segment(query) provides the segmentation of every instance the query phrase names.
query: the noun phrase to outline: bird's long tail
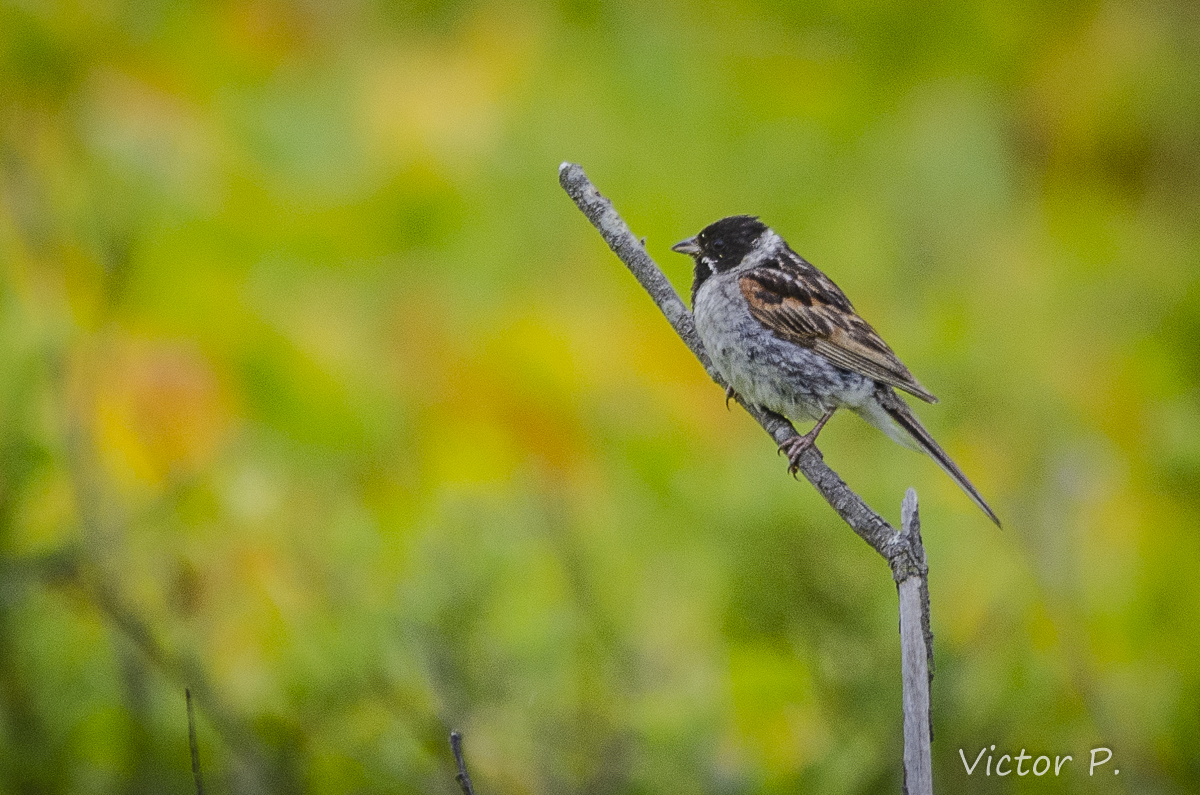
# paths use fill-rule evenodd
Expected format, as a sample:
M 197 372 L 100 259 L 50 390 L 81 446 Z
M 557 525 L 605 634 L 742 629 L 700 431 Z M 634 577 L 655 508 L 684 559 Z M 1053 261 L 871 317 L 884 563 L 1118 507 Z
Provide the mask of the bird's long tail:
M 896 395 L 892 388 L 882 385 L 877 388 L 874 401 L 859 412 L 866 420 L 882 430 L 898 442 L 927 453 L 962 489 L 996 525 L 1000 526 L 999 519 L 975 487 L 956 464 L 926 430 L 903 399 Z

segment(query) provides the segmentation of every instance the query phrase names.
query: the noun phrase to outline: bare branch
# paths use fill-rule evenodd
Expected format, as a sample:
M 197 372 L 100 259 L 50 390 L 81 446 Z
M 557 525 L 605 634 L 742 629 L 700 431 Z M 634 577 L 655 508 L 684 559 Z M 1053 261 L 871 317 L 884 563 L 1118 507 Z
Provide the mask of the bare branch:
M 195 717 L 191 689 L 185 687 L 185 693 L 187 713 L 189 746 L 191 761 L 191 766 L 196 787 L 197 795 L 204 795 L 204 788 L 200 765 Z
M 930 600 L 928 588 L 928 566 L 921 536 L 917 493 L 910 487 L 906 492 L 902 505 L 902 539 L 910 549 L 910 554 L 916 565 L 915 569 L 909 572 L 907 576 L 919 578 L 921 585 L 921 606 L 922 624 L 921 628 L 925 646 L 929 672 L 929 678 L 931 682 L 934 674 L 933 641 L 933 633 L 929 622 L 930 610 Z
M 462 737 L 460 733 L 456 731 L 452 731 L 450 735 L 450 743 L 457 765 L 458 771 L 456 776 L 456 780 L 459 784 L 462 791 L 463 795 L 474 795 L 473 785 L 467 771 L 462 749 Z
M 638 238 L 632 232 L 607 198 L 600 194 L 579 165 L 565 162 L 559 168 L 560 184 L 598 231 L 609 246 L 651 296 L 676 332 L 705 368 L 711 378 L 724 389 L 728 386 L 714 368 L 695 329 L 692 315 Z M 897 583 L 915 564 L 906 545 L 899 543 L 899 535 L 889 523 L 864 503 L 824 461 L 814 444 L 801 456 L 799 470 L 850 527 L 890 563 Z M 735 396 L 748 413 L 757 421 L 778 445 L 798 434 L 787 419 L 741 400 L 740 396 Z
M 799 460 L 799 470 L 852 529 L 888 562 L 899 592 L 902 657 L 905 748 L 905 790 L 910 795 L 932 795 L 930 743 L 932 739 L 929 690 L 933 669 L 926 559 L 920 535 L 916 492 L 909 488 L 902 506 L 903 533 L 899 533 L 847 486 L 837 473 L 827 466 L 815 445 L 808 447 Z M 716 383 L 727 390 L 728 385 L 715 370 L 697 334 L 691 313 L 646 250 L 643 241 L 634 235 L 607 198 L 601 195 L 578 164 L 562 163 L 559 169 L 560 184 L 652 298 L 674 329 Z M 798 434 L 787 419 L 736 398 L 778 445 Z
M 917 494 L 914 489 L 908 488 L 902 506 L 902 538 L 910 547 L 919 569 L 898 582 L 902 663 L 905 789 L 908 795 L 932 795 L 931 744 L 931 711 L 929 691 L 932 678 L 932 633 L 929 627 L 929 602 L 924 551 L 921 542 Z

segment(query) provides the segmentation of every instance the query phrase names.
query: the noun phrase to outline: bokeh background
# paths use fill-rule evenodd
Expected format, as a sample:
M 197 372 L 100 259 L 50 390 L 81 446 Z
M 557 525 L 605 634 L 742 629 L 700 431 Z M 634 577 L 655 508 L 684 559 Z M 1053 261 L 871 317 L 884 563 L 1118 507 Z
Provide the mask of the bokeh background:
M 921 493 L 936 631 L 934 776 L 941 792 L 1196 793 L 1200 788 L 1200 9 L 1194 2 L 771 2 L 213 2 L 0 0 L 0 793 L 192 792 L 183 688 L 196 694 L 201 765 L 215 792 L 456 793 L 446 734 L 459 728 L 481 793 L 867 793 L 900 791 L 901 722 L 895 592 L 886 567 L 777 456 L 770 440 L 716 388 L 556 183 L 561 160 L 580 161 L 684 293 L 691 264 L 668 246 L 727 213 L 758 213 L 838 282 L 942 403 L 917 410 L 1006 521 L 999 532 L 931 462 L 895 445 L 851 415 L 836 417 L 821 438 L 827 462 L 893 521 L 906 486 Z M 959 759 L 994 744 L 1000 752 L 1074 756 L 1059 778 L 967 776 Z M 1114 762 L 1088 778 L 1088 749 L 1111 747 Z

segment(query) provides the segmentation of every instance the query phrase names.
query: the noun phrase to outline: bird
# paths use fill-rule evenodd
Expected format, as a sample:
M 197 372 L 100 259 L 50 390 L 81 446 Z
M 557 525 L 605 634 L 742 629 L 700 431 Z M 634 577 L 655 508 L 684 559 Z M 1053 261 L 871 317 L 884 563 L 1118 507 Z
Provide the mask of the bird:
M 779 450 L 788 456 L 790 473 L 796 475 L 802 453 L 813 445 L 822 429 L 839 408 L 849 409 L 902 445 L 928 454 L 998 527 L 1001 520 L 962 471 L 924 427 L 897 390 L 933 404 L 938 399 L 919 382 L 875 330 L 855 309 L 840 288 L 825 274 L 791 249 L 784 239 L 755 216 L 737 215 L 720 219 L 671 248 L 693 258 L 695 267 L 691 295 L 695 327 L 715 368 L 727 384 L 726 403 L 734 396 L 796 422 L 817 421 L 811 430 L 781 443 Z

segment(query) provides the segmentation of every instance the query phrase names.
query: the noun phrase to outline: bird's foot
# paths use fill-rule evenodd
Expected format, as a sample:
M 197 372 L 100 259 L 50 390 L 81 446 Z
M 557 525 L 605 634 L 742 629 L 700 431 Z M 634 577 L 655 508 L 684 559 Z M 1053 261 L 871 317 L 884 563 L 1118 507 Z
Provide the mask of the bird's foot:
M 791 437 L 779 446 L 779 452 L 786 454 L 789 462 L 788 473 L 795 477 L 799 469 L 800 459 L 805 450 L 815 445 L 815 434 L 811 432 Z
M 815 447 L 815 440 L 824 426 L 832 416 L 835 410 L 828 410 L 810 431 L 804 434 L 791 437 L 779 445 L 779 453 L 786 453 L 789 463 L 788 472 L 795 477 L 799 469 L 801 456 L 809 447 Z
M 725 393 L 726 397 L 726 406 L 728 411 L 730 408 L 729 403 L 731 399 L 736 398 L 741 402 L 741 396 L 736 392 L 732 386 L 728 386 Z

